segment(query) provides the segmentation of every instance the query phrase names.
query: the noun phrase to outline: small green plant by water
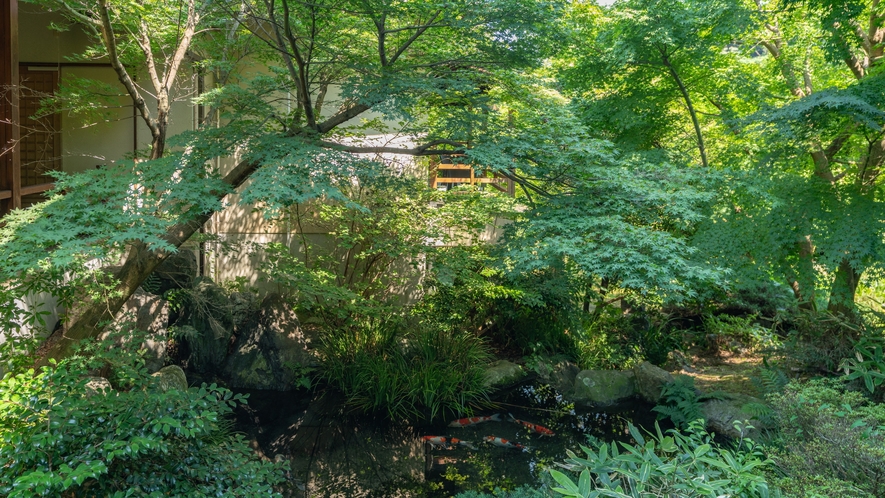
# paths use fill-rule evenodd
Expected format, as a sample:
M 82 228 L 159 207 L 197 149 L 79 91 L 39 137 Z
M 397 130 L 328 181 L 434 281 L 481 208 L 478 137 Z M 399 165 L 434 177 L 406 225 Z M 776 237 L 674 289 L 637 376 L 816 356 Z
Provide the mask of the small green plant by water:
M 717 446 L 699 421 L 689 423 L 685 431 L 673 430 L 664 435 L 659 427 L 647 438 L 631 423 L 629 430 L 637 444 L 618 443 L 602 444 L 595 447 L 581 446 L 582 455 L 569 451 L 569 457 L 562 466 L 572 475 L 551 468 L 550 473 L 559 485 L 552 490 L 566 497 L 579 498 L 609 497 L 613 498 L 658 497 L 685 497 L 734 496 L 766 498 L 773 495 L 762 471 L 772 464 L 754 442 L 748 439 L 739 440 L 734 451 Z
M 652 409 L 659 414 L 659 418 L 668 418 L 679 428 L 686 429 L 694 420 L 703 419 L 702 402 L 709 399 L 723 399 L 723 393 L 717 391 L 709 394 L 700 394 L 695 387 L 694 378 L 686 375 L 675 375 L 673 382 L 663 385 L 660 403 Z

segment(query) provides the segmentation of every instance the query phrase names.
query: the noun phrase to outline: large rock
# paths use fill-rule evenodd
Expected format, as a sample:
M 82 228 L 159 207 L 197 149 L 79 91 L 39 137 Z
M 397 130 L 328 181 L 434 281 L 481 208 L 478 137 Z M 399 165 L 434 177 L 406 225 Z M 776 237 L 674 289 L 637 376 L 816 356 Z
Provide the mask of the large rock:
M 261 307 L 261 301 L 256 294 L 249 292 L 234 292 L 229 295 L 231 306 L 231 320 L 234 332 L 238 335 L 249 322 L 255 318 L 256 314 Z
M 246 321 L 238 335 L 231 354 L 226 358 L 223 370 L 223 376 L 230 387 L 254 389 L 287 390 L 296 387 L 300 379 L 304 374 L 304 368 L 314 366 L 317 362 L 312 349 L 314 338 L 304 333 L 297 318 L 291 308 L 281 296 L 271 294 L 264 299 L 256 316 L 251 320 Z
M 497 387 L 509 385 L 523 378 L 526 374 L 522 367 L 506 360 L 499 360 L 489 365 L 486 370 L 484 384 L 487 387 Z
M 745 394 L 729 394 L 728 399 L 720 400 L 710 400 L 703 402 L 702 411 L 709 431 L 735 438 L 744 437 L 755 438 L 759 431 L 766 428 L 762 421 L 753 419 L 752 415 L 745 411 L 745 406 L 751 403 L 765 403 L 761 400 Z M 741 422 L 741 432 L 734 425 L 735 421 Z M 746 427 L 753 426 L 752 430 Z
M 538 374 L 542 380 L 550 385 L 567 397 L 571 397 L 573 391 L 575 386 L 575 380 L 581 369 L 571 361 L 563 360 L 558 361 L 542 359 L 538 361 L 536 368 Z
M 145 286 L 149 292 L 160 295 L 167 291 L 172 289 L 189 288 L 191 287 L 198 271 L 197 259 L 194 251 L 186 249 L 180 249 L 179 251 L 171 255 L 159 265 L 148 279 Z
M 184 371 L 178 365 L 171 365 L 164 367 L 152 375 L 158 379 L 158 384 L 161 390 L 166 391 L 171 389 L 184 390 L 188 390 L 188 382 Z
M 110 330 L 124 329 L 126 324 L 131 323 L 134 329 L 148 333 L 146 340 L 140 345 L 140 349 L 144 349 L 146 365 L 149 372 L 154 372 L 160 369 L 165 364 L 168 333 L 169 307 L 167 302 L 160 297 L 146 292 L 139 287 L 127 301 L 116 316 L 114 324 L 111 325 Z M 101 336 L 102 340 L 107 337 L 107 332 Z
M 650 403 L 657 404 L 660 399 L 663 386 L 670 383 L 674 380 L 673 376 L 668 372 L 646 361 L 633 368 L 635 376 L 637 394 L 644 400 Z
M 574 385 L 573 397 L 575 401 L 587 402 L 597 405 L 610 405 L 634 396 L 636 392 L 635 377 L 632 371 L 597 371 L 585 370 L 577 374 Z
M 188 368 L 205 375 L 215 375 L 221 367 L 227 355 L 233 330 L 231 315 L 232 304 L 226 292 L 209 278 L 203 277 L 196 279 L 185 310 L 182 317 L 176 324 L 179 329 L 179 336 L 186 340 L 190 349 Z

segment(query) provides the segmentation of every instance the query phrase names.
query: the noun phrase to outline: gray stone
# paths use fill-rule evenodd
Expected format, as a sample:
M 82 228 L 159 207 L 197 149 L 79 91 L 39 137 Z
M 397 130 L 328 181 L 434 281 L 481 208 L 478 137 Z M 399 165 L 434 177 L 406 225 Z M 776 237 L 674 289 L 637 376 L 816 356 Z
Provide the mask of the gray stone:
M 520 366 L 506 360 L 499 360 L 489 365 L 486 370 L 484 384 L 487 387 L 497 387 L 511 384 L 523 378 L 526 374 Z
M 147 285 L 149 292 L 160 295 L 169 290 L 176 289 L 187 288 L 191 287 L 198 271 L 197 259 L 194 251 L 183 248 L 171 255 L 156 268 L 148 281 L 153 285 Z
M 709 431 L 735 438 L 744 437 L 755 438 L 761 430 L 767 427 L 759 420 L 753 420 L 752 416 L 744 410 L 745 405 L 752 403 L 763 403 L 761 399 L 743 394 L 729 394 L 728 399 L 720 400 L 709 400 L 702 403 L 702 411 Z M 740 421 L 742 425 L 742 432 L 734 426 L 735 421 Z M 746 427 L 753 426 L 752 430 Z
M 300 378 L 304 375 L 304 368 L 314 366 L 317 362 L 313 349 L 315 338 L 305 333 L 290 306 L 281 296 L 272 294 L 265 298 L 254 318 L 246 321 L 236 339 L 232 352 L 225 361 L 222 374 L 230 387 L 254 389 L 287 390 L 296 387 Z
M 565 360 L 554 361 L 541 359 L 537 365 L 536 370 L 541 379 L 553 387 L 558 391 L 567 397 L 570 397 L 575 386 L 575 380 L 580 370 L 578 366 L 572 362 Z
M 102 393 L 102 392 L 112 390 L 112 387 L 110 383 L 106 378 L 102 377 L 94 376 L 89 376 L 87 382 L 85 385 L 86 391 L 87 396 L 89 396 Z
M 137 330 L 147 332 L 147 338 L 138 348 L 145 350 L 144 358 L 149 372 L 154 372 L 160 369 L 165 363 L 168 334 L 169 306 L 167 302 L 160 297 L 146 292 L 139 287 L 123 306 L 109 329 L 113 330 L 124 328 L 127 323 Z M 100 337 L 104 339 L 108 337 L 107 332 Z
M 598 405 L 610 405 L 636 395 L 635 375 L 629 371 L 596 371 L 586 370 L 578 373 L 575 379 L 573 398 L 577 401 L 586 402 Z
M 234 292 L 230 294 L 231 312 L 231 319 L 234 332 L 238 333 L 248 324 L 250 320 L 254 319 L 261 305 L 261 301 L 256 294 L 249 292 Z
M 650 403 L 657 404 L 660 399 L 663 386 L 674 381 L 673 376 L 668 372 L 646 361 L 633 368 L 635 376 L 637 394 L 644 400 Z
M 205 375 L 215 375 L 221 367 L 227 355 L 233 330 L 231 315 L 231 302 L 225 290 L 208 278 L 202 277 L 195 280 L 193 290 L 189 298 L 187 307 L 183 312 L 183 317 L 175 324 L 180 327 L 189 325 L 193 330 L 184 336 L 191 350 L 191 355 L 188 361 L 188 368 Z
M 158 383 L 161 390 L 166 391 L 171 389 L 186 390 L 188 389 L 188 382 L 184 371 L 179 366 L 171 365 L 162 368 L 157 372 L 152 375 L 158 379 Z

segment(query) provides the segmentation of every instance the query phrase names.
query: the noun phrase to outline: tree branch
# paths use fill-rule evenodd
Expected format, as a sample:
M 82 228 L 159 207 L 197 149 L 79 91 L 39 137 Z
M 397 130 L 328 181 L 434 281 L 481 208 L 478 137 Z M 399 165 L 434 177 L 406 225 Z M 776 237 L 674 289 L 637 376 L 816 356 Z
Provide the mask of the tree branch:
M 364 104 L 356 104 L 345 109 L 337 113 L 316 126 L 317 131 L 322 134 L 330 131 L 339 125 L 371 109 L 371 106 Z
M 109 15 L 107 0 L 99 0 L 98 5 L 101 22 L 100 31 L 106 47 L 108 51 L 108 56 L 112 66 L 117 74 L 119 80 L 126 90 L 132 100 L 135 107 L 150 130 L 152 134 L 157 132 L 157 125 L 138 90 L 136 86 L 120 60 L 117 48 L 115 36 Z
M 440 139 L 431 141 L 423 145 L 412 148 L 407 148 L 384 146 L 358 146 L 346 145 L 324 140 L 311 141 L 314 145 L 343 152 L 362 154 L 399 154 L 413 156 L 425 156 L 441 154 L 458 154 L 464 152 L 463 143 L 449 140 Z M 437 149 L 433 148 L 444 145 L 449 145 L 453 147 L 459 147 L 456 149 Z

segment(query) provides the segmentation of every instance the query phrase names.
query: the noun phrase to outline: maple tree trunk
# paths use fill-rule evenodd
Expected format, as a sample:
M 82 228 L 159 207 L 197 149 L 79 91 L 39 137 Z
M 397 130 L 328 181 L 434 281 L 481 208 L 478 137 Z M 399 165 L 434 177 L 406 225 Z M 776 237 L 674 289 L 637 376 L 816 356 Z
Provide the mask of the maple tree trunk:
M 805 309 L 814 309 L 816 296 L 815 275 L 813 264 L 814 247 L 810 236 L 804 236 L 798 241 L 799 263 L 798 274 L 796 280 L 798 288 L 796 296 L 799 301 L 799 307 Z
M 843 259 L 838 268 L 831 288 L 828 306 L 828 311 L 850 317 L 854 315 L 855 308 L 854 303 L 856 291 L 862 273 L 855 270 L 848 260 Z
M 67 325 L 48 339 L 49 348 L 46 355 L 38 361 L 38 365 L 46 365 L 50 358 L 58 360 L 70 354 L 75 344 L 81 340 L 98 337 L 106 324 L 113 318 L 135 291 L 160 263 L 173 253 L 168 251 L 153 251 L 140 241 L 132 244 L 123 266 L 113 274 L 116 284 L 112 292 L 118 295 L 104 299 L 83 298 L 83 302 L 69 313 Z M 187 240 L 212 216 L 213 212 L 206 212 L 187 222 L 178 224 L 169 229 L 164 236 L 165 241 L 177 248 Z M 256 163 L 241 162 L 222 180 L 234 189 L 242 185 L 258 167 Z M 226 196 L 227 192 L 217 194 L 220 199 Z

